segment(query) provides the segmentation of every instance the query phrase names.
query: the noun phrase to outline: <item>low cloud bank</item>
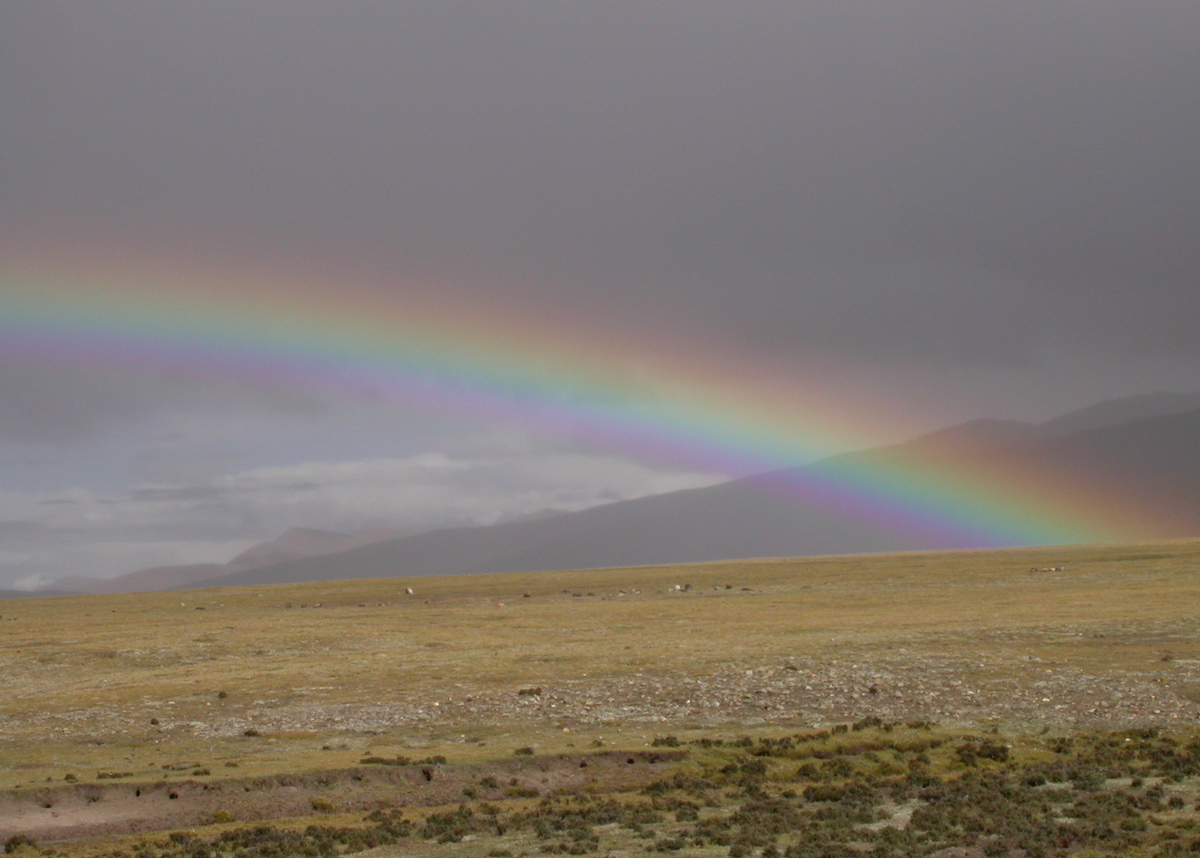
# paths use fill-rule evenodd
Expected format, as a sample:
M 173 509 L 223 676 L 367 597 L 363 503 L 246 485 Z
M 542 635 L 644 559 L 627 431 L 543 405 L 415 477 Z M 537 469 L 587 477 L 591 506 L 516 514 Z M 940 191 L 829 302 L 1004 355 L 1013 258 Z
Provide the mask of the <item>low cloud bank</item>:
M 722 482 L 723 475 L 655 469 L 618 456 L 583 452 L 494 449 L 474 454 L 433 454 L 359 461 L 319 462 L 253 469 L 203 482 L 144 484 L 106 495 L 83 489 L 38 494 L 0 493 L 0 529 L 6 546 L 0 554 L 0 585 L 33 590 L 65 576 L 109 577 L 152 566 L 225 561 L 251 545 L 274 538 L 291 527 L 306 526 L 344 532 L 379 526 L 414 531 L 502 522 L 546 510 L 571 511 L 616 501 Z

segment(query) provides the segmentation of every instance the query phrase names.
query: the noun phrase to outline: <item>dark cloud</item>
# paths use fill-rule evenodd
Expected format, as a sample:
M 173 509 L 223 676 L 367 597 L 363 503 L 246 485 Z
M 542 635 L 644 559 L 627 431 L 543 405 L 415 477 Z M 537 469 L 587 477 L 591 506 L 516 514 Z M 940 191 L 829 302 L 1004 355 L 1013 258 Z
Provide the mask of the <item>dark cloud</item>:
M 0 366 L 0 438 L 10 442 L 52 444 L 73 441 L 93 433 L 98 423 L 145 409 L 145 399 L 137 396 L 132 389 L 137 383 L 98 384 L 94 373 L 68 368 L 10 361 L 4 361 Z M 140 400 L 144 408 L 137 408 Z
M 6 521 L 0 520 L 0 538 L 17 542 L 27 540 L 44 540 L 55 535 L 53 530 L 35 522 L 23 521 Z
M 223 499 L 227 492 L 212 486 L 200 485 L 202 486 L 137 486 L 126 492 L 122 499 L 123 502 L 144 503 L 160 502 L 164 503 L 175 502 L 198 503 L 217 502 Z
M 183 413 L 200 411 L 211 414 L 264 414 L 310 417 L 327 411 L 327 406 L 317 397 L 268 385 L 208 379 L 197 376 L 159 375 L 151 370 L 135 373 L 67 365 L 59 362 L 41 362 L 5 355 L 0 362 L 0 443 L 43 445 L 61 445 L 93 439 L 112 425 L 123 427 L 168 408 Z
M 771 343 L 817 340 L 838 348 L 926 356 L 927 328 L 954 324 L 963 335 L 940 339 L 940 360 L 1006 361 L 1051 328 L 1067 332 L 1079 348 L 1126 354 L 1194 355 L 1200 306 L 1200 75 L 1200 6 L 1188 0 L 1139 5 L 1103 0 L 1034 4 L 707 2 L 504 3 L 9 3 L 3 12 L 4 220 L 18 228 L 106 229 L 152 241 L 208 242 L 213 253 L 270 246 L 280 253 L 317 253 L 392 267 L 457 271 L 477 287 L 630 318 L 673 311 Z

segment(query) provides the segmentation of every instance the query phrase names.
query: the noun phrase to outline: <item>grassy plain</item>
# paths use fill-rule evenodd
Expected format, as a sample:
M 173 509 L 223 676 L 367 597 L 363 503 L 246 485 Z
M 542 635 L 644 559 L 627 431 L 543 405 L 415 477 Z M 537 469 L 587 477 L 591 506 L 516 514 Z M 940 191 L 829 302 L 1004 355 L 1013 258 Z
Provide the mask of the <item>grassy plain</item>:
M 354 768 L 366 757 L 444 758 L 449 765 L 485 765 L 531 747 L 539 756 L 649 747 L 655 739 L 779 735 L 867 717 L 1001 727 L 1018 735 L 1054 728 L 1194 727 L 1200 717 L 1200 540 L 1129 546 L 1093 546 L 766 560 L 576 572 L 378 580 L 0 602 L 0 788 L 16 795 L 53 785 L 170 782 L 280 776 Z

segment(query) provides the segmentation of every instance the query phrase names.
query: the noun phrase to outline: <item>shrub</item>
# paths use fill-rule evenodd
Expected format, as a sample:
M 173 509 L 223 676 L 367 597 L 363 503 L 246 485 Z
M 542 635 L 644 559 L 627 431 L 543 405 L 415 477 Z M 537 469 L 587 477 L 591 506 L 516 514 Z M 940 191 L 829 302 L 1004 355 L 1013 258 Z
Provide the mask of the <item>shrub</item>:
M 978 740 L 969 740 L 955 749 L 955 755 L 962 764 L 969 767 L 975 767 L 980 759 L 985 759 L 997 762 L 1006 762 L 1009 757 L 1009 749 L 1005 744 L 988 739 Z
M 359 764 L 366 765 L 408 766 L 413 762 L 409 757 L 398 755 L 394 758 L 387 758 L 376 756 L 368 756 L 361 759 Z
M 37 849 L 37 845 L 35 841 L 24 835 L 19 834 L 8 838 L 4 844 L 4 850 L 5 854 L 11 854 L 17 851 L 21 847 L 28 847 L 32 849 Z

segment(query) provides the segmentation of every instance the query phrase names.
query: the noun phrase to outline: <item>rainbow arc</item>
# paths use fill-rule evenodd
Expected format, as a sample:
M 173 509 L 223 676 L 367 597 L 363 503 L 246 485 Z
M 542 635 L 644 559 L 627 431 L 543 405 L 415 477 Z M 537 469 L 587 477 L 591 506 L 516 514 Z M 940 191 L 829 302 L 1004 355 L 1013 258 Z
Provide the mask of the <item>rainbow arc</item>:
M 383 289 L 345 289 L 337 282 L 194 271 L 168 267 L 67 266 L 34 260 L 0 267 L 0 356 L 8 359 L 247 379 L 347 396 L 383 396 L 419 407 L 519 422 L 539 431 L 583 438 L 606 446 L 730 473 L 764 472 L 791 468 L 790 476 L 764 481 L 771 489 L 848 511 L 862 519 L 948 548 L 1122 540 L 1153 532 L 1153 516 L 1108 504 L 1086 484 L 1012 470 L 1011 463 L 975 457 L 929 455 L 902 448 L 893 454 L 825 457 L 851 440 L 861 448 L 878 442 L 871 417 L 809 377 L 789 384 L 767 383 L 731 356 L 656 349 L 583 327 L 565 320 L 487 316 L 476 308 L 423 305 Z

